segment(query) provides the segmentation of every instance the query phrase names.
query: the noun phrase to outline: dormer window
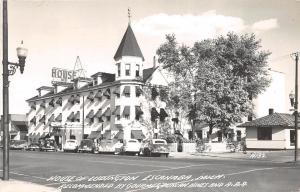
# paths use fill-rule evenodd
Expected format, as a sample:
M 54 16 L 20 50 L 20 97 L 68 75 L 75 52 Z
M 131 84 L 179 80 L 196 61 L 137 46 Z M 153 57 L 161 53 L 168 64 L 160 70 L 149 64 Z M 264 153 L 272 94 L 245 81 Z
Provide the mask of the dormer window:
M 136 77 L 139 77 L 140 75 L 140 65 L 138 64 L 136 64 Z
M 126 64 L 125 67 L 125 74 L 126 76 L 130 76 L 130 64 Z
M 120 77 L 121 75 L 121 67 L 120 63 L 117 63 L 117 76 Z

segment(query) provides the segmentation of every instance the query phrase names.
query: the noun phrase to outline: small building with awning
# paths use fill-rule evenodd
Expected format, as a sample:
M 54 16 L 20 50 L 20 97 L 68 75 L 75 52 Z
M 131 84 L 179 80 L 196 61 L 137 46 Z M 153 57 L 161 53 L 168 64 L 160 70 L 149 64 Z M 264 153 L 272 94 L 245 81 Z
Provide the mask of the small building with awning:
M 9 131 L 10 139 L 13 140 L 27 140 L 28 136 L 28 129 L 26 115 L 20 114 L 10 114 L 9 117 Z M 2 127 L 2 115 L 1 118 L 1 123 L 0 127 L 1 127 L 0 141 L 1 143 L 3 138 Z
M 273 113 L 266 116 L 238 125 L 240 127 L 246 128 L 246 145 L 248 149 L 294 149 L 295 143 L 295 116 L 290 114 L 280 113 Z M 298 130 L 298 135 L 300 135 L 300 130 Z M 299 136 L 298 138 L 298 144 L 300 141 Z

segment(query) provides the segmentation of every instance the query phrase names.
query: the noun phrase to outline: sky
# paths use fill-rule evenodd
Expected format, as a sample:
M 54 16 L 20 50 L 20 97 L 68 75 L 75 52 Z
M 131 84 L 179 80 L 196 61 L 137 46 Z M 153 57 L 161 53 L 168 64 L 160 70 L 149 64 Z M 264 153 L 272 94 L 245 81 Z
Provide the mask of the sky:
M 115 65 L 113 58 L 128 24 L 128 8 L 131 8 L 131 25 L 145 59 L 144 67 L 151 67 L 156 50 L 165 41 L 165 35 L 174 33 L 180 44 L 191 45 L 195 42 L 225 34 L 232 31 L 239 34 L 255 33 L 257 38 L 261 40 L 262 50 L 268 50 L 272 53 L 269 59 L 269 65 L 272 69 L 286 74 L 286 87 L 287 101 L 289 92 L 294 86 L 295 61 L 289 54 L 300 50 L 300 0 L 200 0 L 84 0 L 8 0 L 9 53 L 9 62 L 17 62 L 16 49 L 22 39 L 25 46 L 29 51 L 23 76 L 18 71 L 14 76 L 10 76 L 10 114 L 24 114 L 28 112 L 29 108 L 25 100 L 37 95 L 37 88 L 51 85 L 51 68 L 56 67 L 70 69 L 74 68 L 76 57 L 80 57 L 81 63 L 88 76 L 100 71 L 114 73 Z M 0 104 L 2 115 L 2 96 Z

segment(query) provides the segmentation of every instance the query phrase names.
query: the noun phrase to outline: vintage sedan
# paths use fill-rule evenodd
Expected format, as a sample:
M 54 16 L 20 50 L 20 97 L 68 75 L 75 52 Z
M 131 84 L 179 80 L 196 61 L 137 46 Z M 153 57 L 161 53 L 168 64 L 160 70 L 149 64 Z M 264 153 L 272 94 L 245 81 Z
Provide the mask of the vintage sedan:
M 55 141 L 55 140 L 47 138 L 43 140 L 40 140 L 40 151 L 57 151 L 58 149 L 57 145 Z
M 123 152 L 126 153 L 132 153 L 138 155 L 139 155 L 141 148 L 141 143 L 136 139 L 128 139 L 130 140 L 126 140 L 123 147 Z
M 153 140 L 146 141 L 143 145 L 141 151 L 142 154 L 146 156 L 160 156 L 165 155 L 163 156 L 168 157 L 169 153 L 169 149 L 166 140 L 162 139 L 151 139 Z
M 95 153 L 97 150 L 97 148 L 93 140 L 89 139 L 83 139 L 80 144 L 78 148 L 78 152 L 84 152 Z
M 31 143 L 27 148 L 26 150 L 29 151 L 39 151 L 40 149 L 40 144 L 38 143 Z
M 10 143 L 10 149 L 13 150 L 26 150 L 26 149 L 28 145 L 27 141 L 25 140 L 11 140 Z
M 67 139 L 63 148 L 63 151 L 66 152 L 70 151 L 75 152 L 79 151 L 78 150 L 78 144 L 77 140 L 73 139 Z

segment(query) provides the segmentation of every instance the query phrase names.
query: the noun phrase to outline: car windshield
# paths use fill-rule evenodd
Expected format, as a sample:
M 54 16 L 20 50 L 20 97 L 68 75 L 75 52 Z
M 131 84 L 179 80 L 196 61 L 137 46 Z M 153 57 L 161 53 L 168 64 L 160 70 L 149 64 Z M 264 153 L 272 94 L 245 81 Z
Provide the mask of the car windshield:
M 165 141 L 154 141 L 155 144 L 165 144 Z
M 93 143 L 93 141 L 91 140 L 82 140 L 81 143 L 81 145 L 92 145 Z
M 75 143 L 75 141 L 73 140 L 69 140 L 66 142 L 71 143 Z
M 11 144 L 19 145 L 24 144 L 27 142 L 24 140 L 11 140 Z
M 138 142 L 134 140 L 130 140 L 127 142 L 132 143 L 136 143 Z

